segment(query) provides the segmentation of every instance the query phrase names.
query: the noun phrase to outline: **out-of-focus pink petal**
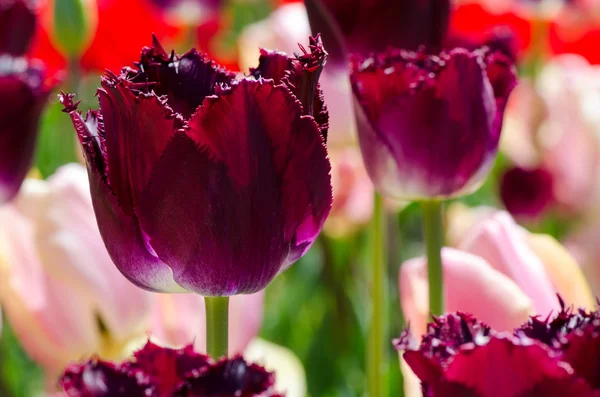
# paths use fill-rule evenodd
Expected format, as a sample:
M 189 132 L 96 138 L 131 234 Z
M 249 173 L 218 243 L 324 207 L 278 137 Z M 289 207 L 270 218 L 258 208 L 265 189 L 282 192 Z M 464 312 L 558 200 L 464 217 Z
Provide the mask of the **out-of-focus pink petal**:
M 70 361 L 86 355 L 97 354 L 115 358 L 123 354 L 123 347 L 146 331 L 150 305 L 150 295 L 132 285 L 114 266 L 102 242 L 94 217 L 85 168 L 80 165 L 72 164 L 61 167 L 48 181 L 26 179 L 22 190 L 12 203 L 0 209 L 0 216 L 3 227 L 0 231 L 0 298 L 7 317 L 28 354 L 50 372 L 57 372 Z
M 204 298 L 195 294 L 154 294 L 153 299 L 151 336 L 159 342 L 170 346 L 181 347 L 193 342 L 197 351 L 204 352 L 206 339 L 205 330 L 205 311 Z M 231 355 L 242 353 L 253 338 L 257 336 L 262 323 L 264 303 L 264 290 L 250 295 L 237 295 L 230 298 L 229 309 L 229 351 Z
M 523 323 L 532 311 L 532 302 L 513 280 L 492 267 L 487 261 L 474 255 L 451 248 L 443 248 L 442 255 L 445 293 L 446 311 L 450 312 L 459 311 L 471 313 L 484 322 L 498 330 L 508 331 Z M 404 262 L 400 270 L 400 293 L 402 308 L 413 333 L 419 338 L 425 333 L 428 320 L 428 288 L 426 262 L 424 256 Z
M 507 212 L 499 212 L 479 224 L 469 237 L 459 248 L 472 254 L 477 255 L 484 259 L 497 270 L 513 280 L 525 294 L 531 298 L 535 313 L 544 316 L 559 308 L 556 292 L 541 261 L 527 245 L 522 235 L 522 231 Z
M 348 148 L 329 152 L 332 165 L 332 170 L 331 174 L 334 200 L 331 212 L 325 224 L 324 231 L 329 235 L 335 237 L 342 237 L 353 233 L 358 227 L 363 226 L 371 219 L 373 207 L 373 186 L 365 169 L 358 150 L 354 148 Z

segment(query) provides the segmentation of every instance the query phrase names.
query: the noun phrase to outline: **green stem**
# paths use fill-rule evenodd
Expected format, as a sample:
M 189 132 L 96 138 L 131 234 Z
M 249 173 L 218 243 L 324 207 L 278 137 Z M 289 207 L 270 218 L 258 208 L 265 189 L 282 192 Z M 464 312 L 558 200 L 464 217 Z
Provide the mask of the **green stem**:
M 372 272 L 371 277 L 371 298 L 372 306 L 370 324 L 368 336 L 367 361 L 367 384 L 369 397 L 384 397 L 388 395 L 386 374 L 388 366 L 388 347 L 390 340 L 388 333 L 387 320 L 388 309 L 387 304 L 387 283 L 386 232 L 385 212 L 383 206 L 383 199 L 377 194 L 375 197 L 371 236 L 372 261 L 370 268 Z
M 206 317 L 206 348 L 209 355 L 216 360 L 220 358 L 228 355 L 228 311 L 229 297 L 205 297 Z
M 443 275 L 442 268 L 441 251 L 444 241 L 443 234 L 442 201 L 426 201 L 422 203 L 423 219 L 423 230 L 427 256 L 428 270 L 429 294 L 429 306 L 431 315 L 436 316 L 443 314 L 444 308 Z

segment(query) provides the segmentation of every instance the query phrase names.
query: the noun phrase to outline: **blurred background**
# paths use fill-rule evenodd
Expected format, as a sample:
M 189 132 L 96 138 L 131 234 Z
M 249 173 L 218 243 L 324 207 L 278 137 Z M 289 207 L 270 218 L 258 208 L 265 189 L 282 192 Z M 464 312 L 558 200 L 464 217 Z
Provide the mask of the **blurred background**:
M 563 243 L 576 258 L 595 294 L 599 292 L 600 228 L 600 172 L 600 68 L 594 65 L 600 62 L 600 2 L 491 0 L 455 2 L 449 30 L 477 43 L 493 34 L 501 38 L 517 62 L 521 80 L 506 111 L 500 154 L 490 178 L 477 193 L 462 200 L 463 205 L 505 208 L 527 229 L 551 235 Z M 361 396 L 365 391 L 364 355 L 368 298 L 367 269 L 369 265 L 367 234 L 372 208 L 373 189 L 363 167 L 355 136 L 348 76 L 329 73 L 326 66 L 322 82 L 331 117 L 329 149 L 333 166 L 334 208 L 322 234 L 309 253 L 280 276 L 265 290 L 263 319 L 245 319 L 235 325 L 245 329 L 253 320 L 261 339 L 286 348 L 300 360 L 306 376 L 307 394 L 314 397 Z M 206 53 L 231 70 L 244 72 L 257 64 L 259 47 L 292 52 L 298 50 L 296 42 L 306 43 L 310 30 L 303 3 L 273 0 L 83 0 L 77 7 L 61 9 L 48 0 L 40 0 L 36 7 L 40 18 L 27 58 L 44 60 L 50 73 L 62 81 L 58 87 L 78 94 L 82 110 L 98 108 L 96 90 L 105 68 L 116 73 L 123 67 L 135 63 L 143 46 L 151 44 L 151 35 L 155 33 L 165 49 L 182 53 L 193 47 Z M 27 305 L 9 310 L 11 296 L 0 301 L 5 312 L 0 340 L 0 397 L 47 396 L 52 388 L 52 372 L 43 352 L 36 355 L 36 341 L 51 345 L 56 338 L 44 339 L 41 334 L 23 335 L 28 327 L 52 327 L 70 337 L 70 324 L 57 314 L 53 324 L 19 317 L 13 313 L 28 310 Z M 399 304 L 398 274 L 401 263 L 423 252 L 418 206 L 388 202 L 390 319 L 390 336 L 397 336 L 406 326 Z M 70 122 L 53 92 L 42 117 L 32 178 L 37 181 L 51 176 L 64 164 L 81 161 Z M 152 303 L 151 317 L 160 310 L 159 323 L 187 321 L 197 315 L 179 304 Z M 397 357 L 390 342 L 389 382 L 392 396 L 402 395 L 402 382 Z M 38 241 L 32 249 L 46 262 L 63 260 Z M 14 275 L 16 263 L 27 259 L 4 255 L 5 280 Z M 36 196 L 36 187 L 30 183 L 17 199 L 17 206 Z M 49 299 L 41 299 L 32 318 L 52 310 Z M 107 337 L 106 324 L 97 320 L 95 326 L 102 338 Z M 74 29 L 66 39 L 56 30 L 57 22 L 65 29 Z M 83 251 L 76 261 L 84 263 L 91 259 L 90 251 Z M 58 229 L 39 229 L 42 239 Z M 44 267 L 45 271 L 61 272 L 60 266 Z M 149 326 L 139 332 L 142 338 L 154 328 Z M 40 288 L 52 288 L 51 282 L 40 282 Z M 85 358 L 74 350 L 72 360 Z M 64 13 L 59 19 L 53 12 Z

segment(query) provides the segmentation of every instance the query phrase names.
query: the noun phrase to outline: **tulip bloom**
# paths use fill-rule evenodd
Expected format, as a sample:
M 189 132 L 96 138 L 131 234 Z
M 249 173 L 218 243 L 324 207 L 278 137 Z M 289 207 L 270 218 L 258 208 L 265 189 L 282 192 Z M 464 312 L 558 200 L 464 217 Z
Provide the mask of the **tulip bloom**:
M 491 167 L 497 151 L 505 105 L 509 95 L 516 83 L 513 67 L 507 57 L 497 52 L 492 53 L 481 50 L 470 52 L 459 48 L 435 56 L 398 50 L 393 50 L 364 59 L 353 58 L 351 78 L 355 98 L 360 144 L 367 170 L 376 187 L 382 194 L 399 199 L 446 198 L 472 192 L 481 184 Z
M 224 296 L 253 293 L 263 289 L 277 274 L 303 255 L 313 243 L 321 229 L 331 207 L 330 167 L 324 142 L 327 129 L 327 114 L 317 82 L 327 56 L 318 39 L 311 39 L 310 50 L 295 58 L 264 51 L 259 66 L 251 72 L 253 76 L 236 81 L 234 74 L 219 67 L 211 60 L 193 50 L 181 56 L 169 55 L 156 40 L 153 47 L 144 49 L 136 68 L 124 68 L 120 76 L 107 72 L 98 91 L 100 111 L 91 111 L 84 117 L 77 111 L 71 95 L 62 95 L 61 100 L 72 119 L 86 157 L 96 217 L 106 246 L 114 262 L 124 275 L 141 288 L 156 291 L 191 291 L 206 296 Z
M 214 362 L 208 357 L 194 352 L 192 347 L 188 346 L 178 350 L 163 348 L 148 342 L 144 348 L 134 354 L 135 359 L 118 364 L 115 364 L 94 359 L 84 364 L 73 364 L 68 367 L 61 379 L 61 385 L 67 397 L 92 396 L 165 397 L 235 397 L 239 396 L 250 397 L 282 397 L 275 389 L 275 376 L 257 364 L 248 364 L 241 356 Z
M 36 18 L 30 2 L 17 0 L 0 3 L 0 149 L 0 204 L 9 200 L 16 194 L 32 163 L 40 116 L 52 86 L 51 81 L 47 78 L 44 66 L 40 61 L 31 62 L 19 57 L 26 52 L 32 37 L 36 22 Z
M 10 0 L 0 3 L 0 54 L 7 54 L 15 56 L 21 56 L 26 53 L 32 40 L 36 25 L 37 19 L 33 8 L 34 2 L 30 0 Z
M 147 330 L 150 311 L 150 295 L 130 284 L 115 268 L 103 245 L 94 217 L 85 168 L 79 165 L 72 164 L 61 167 L 48 181 L 27 179 L 15 201 L 0 208 L 0 301 L 7 319 L 28 355 L 50 374 L 56 374 L 71 360 L 95 353 L 105 357 L 118 358 L 129 343 L 139 337 L 144 337 Z
M 515 330 L 514 334 L 500 333 L 470 315 L 459 312 L 441 316 L 429 324 L 427 332 L 417 348 L 407 332 L 394 342 L 408 364 L 415 372 L 421 381 L 424 395 L 428 397 L 455 396 L 490 397 L 515 397 L 519 396 L 538 397 L 569 396 L 596 397 L 600 391 L 600 382 L 597 357 L 600 352 L 599 321 L 599 312 L 574 311 L 563 307 L 554 317 L 542 319 L 533 316 L 524 326 Z
M 594 299 L 578 265 L 562 246 L 548 236 L 531 234 L 518 226 L 507 212 L 498 212 L 490 215 L 468 230 L 458 246 L 460 250 L 445 247 L 442 254 L 447 311 L 463 311 L 471 313 L 500 331 L 507 331 L 519 325 L 526 320 L 528 315 L 534 313 L 544 317 L 559 309 L 555 294 L 560 293 L 567 303 L 579 307 L 594 308 Z M 428 315 L 428 293 L 425 257 L 406 261 L 401 267 L 399 280 L 402 308 L 417 337 L 424 333 Z
M 546 170 L 542 168 L 529 169 L 518 167 L 514 167 L 505 171 L 502 177 L 500 185 L 500 196 L 505 207 L 514 217 L 534 218 L 538 217 L 544 213 L 554 201 L 552 175 Z

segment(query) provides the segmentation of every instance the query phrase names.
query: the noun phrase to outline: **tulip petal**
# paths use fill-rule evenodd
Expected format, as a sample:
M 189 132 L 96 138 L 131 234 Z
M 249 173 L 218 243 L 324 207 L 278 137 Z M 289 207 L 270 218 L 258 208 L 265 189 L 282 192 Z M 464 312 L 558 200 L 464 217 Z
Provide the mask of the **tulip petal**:
M 33 8 L 34 2 L 26 0 L 10 0 L 0 3 L 0 54 L 8 54 L 16 56 L 21 56 L 25 54 L 28 49 L 34 34 L 37 20 L 35 12 Z
M 581 268 L 570 253 L 555 239 L 549 235 L 533 234 L 527 233 L 526 240 L 527 245 L 540 259 L 545 268 L 550 279 L 557 292 L 567 304 L 588 310 L 593 310 L 596 306 L 596 302 Z
M 216 88 L 220 85 L 230 85 L 236 75 L 218 66 L 215 62 L 194 50 L 188 52 L 180 57 L 173 54 L 168 55 L 154 36 L 152 47 L 146 47 L 142 52 L 141 60 L 137 65 L 140 71 L 127 69 L 128 79 L 134 83 L 145 87 L 146 92 L 153 91 L 159 96 L 166 95 L 170 107 L 185 118 L 189 118 L 206 97 L 214 94 Z
M 88 113 L 85 120 L 77 110 L 78 103 L 72 102 L 73 95 L 63 93 L 58 97 L 65 107 L 64 111 L 70 115 L 86 158 L 91 196 L 98 226 L 107 250 L 112 260 L 124 276 L 139 287 L 151 291 L 176 292 L 182 290 L 174 282 L 171 269 L 163 263 L 148 249 L 145 237 L 139 226 L 138 218 L 132 212 L 131 202 L 124 204 L 113 190 L 107 179 L 108 167 L 106 156 L 106 143 L 102 120 L 97 113 Z M 128 192 L 129 187 L 125 186 L 124 191 Z
M 533 302 L 535 313 L 544 316 L 560 309 L 556 296 L 556 290 L 553 286 L 540 259 L 530 250 L 522 236 L 522 231 L 507 212 L 499 212 L 480 223 L 468 239 L 464 241 L 460 248 L 483 258 L 496 269 L 512 279 Z
M 525 322 L 532 310 L 532 302 L 516 284 L 508 277 L 492 267 L 488 262 L 477 256 L 450 248 L 443 248 L 442 253 L 446 310 L 450 312 L 459 311 L 473 314 L 482 321 L 500 331 L 509 331 Z M 422 257 L 407 261 L 401 266 L 399 279 L 402 309 L 414 333 L 419 337 L 425 333 L 428 316 L 428 293 L 426 259 Z
M 90 361 L 89 363 L 82 365 L 73 364 L 67 368 L 63 376 L 60 381 L 62 387 L 67 397 L 79 397 L 83 396 L 98 397 L 156 397 L 157 395 L 147 378 L 141 376 L 137 376 L 126 368 L 121 367 L 102 361 Z
M 99 229 L 106 247 L 112 260 L 124 276 L 137 286 L 150 291 L 171 292 L 182 292 L 181 288 L 174 283 L 172 270 L 157 257 L 149 251 L 140 227 L 137 217 L 128 215 L 123 211 L 117 198 L 98 173 L 88 168 L 88 173 L 93 204 Z
M 558 364 L 545 347 L 539 344 L 523 343 L 518 343 L 512 338 L 496 336 L 483 346 L 475 346 L 460 351 L 449 365 L 445 373 L 445 380 L 450 384 L 460 385 L 470 391 L 472 396 L 490 396 L 517 397 L 521 396 L 536 397 L 582 396 L 592 397 L 593 393 L 587 385 L 575 376 L 569 368 Z M 446 393 L 438 394 L 449 397 L 457 394 L 450 394 Z M 435 385 L 432 390 L 434 395 L 438 396 Z M 443 390 L 448 386 L 442 383 L 439 387 Z
M 0 155 L 0 204 L 5 202 L 14 197 L 29 170 L 33 159 L 35 144 L 38 132 L 38 124 L 48 93 L 43 84 L 44 73 L 40 70 L 29 67 L 26 61 L 22 59 L 14 59 L 0 55 L 0 147 L 2 151 Z
M 186 375 L 193 371 L 198 371 L 210 364 L 209 357 L 201 354 L 195 353 L 191 344 L 179 350 L 160 347 L 148 341 L 142 349 L 134 353 L 135 363 L 131 364 L 131 368 L 139 368 L 149 379 L 156 387 L 157 392 L 161 396 L 167 396 L 173 390 L 184 380 Z
M 274 374 L 255 364 L 247 364 L 242 357 L 236 357 L 229 360 L 225 359 L 210 367 L 205 371 L 199 372 L 188 377 L 186 382 L 178 391 L 173 394 L 174 397 L 219 397 L 250 396 L 283 397 L 273 391 L 275 380 Z
M 321 229 L 331 206 L 330 166 L 319 130 L 312 118 L 301 116 L 301 108 L 296 100 L 284 87 L 274 85 L 270 82 L 245 79 L 221 97 L 206 101 L 190 121 L 189 132 L 176 134 L 157 163 L 147 189 L 143 192 L 138 213 L 143 228 L 150 238 L 150 243 L 160 258 L 173 268 L 176 281 L 185 288 L 206 296 L 251 293 L 262 289 L 280 270 L 282 263 L 290 264 L 308 249 Z M 203 170 L 200 174 L 189 170 Z
M 182 120 L 176 116 L 168 106 L 155 95 L 141 95 L 137 97 L 127 88 L 125 82 L 103 77 L 102 84 L 103 89 L 98 90 L 106 150 L 108 180 L 111 187 L 125 211 L 131 211 L 135 207 L 140 193 L 149 181 L 150 173 L 153 166 L 164 150 L 169 140 L 177 129 L 181 128 Z M 141 113 L 145 117 L 135 117 Z

